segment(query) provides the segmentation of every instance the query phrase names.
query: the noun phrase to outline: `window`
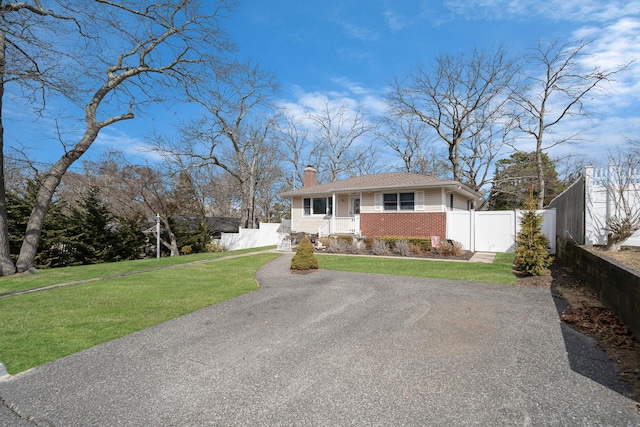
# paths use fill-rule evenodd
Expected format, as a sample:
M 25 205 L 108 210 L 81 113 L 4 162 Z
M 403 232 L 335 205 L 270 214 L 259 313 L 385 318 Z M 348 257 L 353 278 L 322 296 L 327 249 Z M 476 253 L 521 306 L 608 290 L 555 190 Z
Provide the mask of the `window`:
M 312 214 L 315 215 L 331 215 L 333 211 L 333 200 L 330 196 L 329 198 L 304 198 L 303 203 L 304 215 L 308 216 Z
M 316 215 L 320 214 L 324 216 L 327 212 L 327 202 L 326 198 L 314 198 L 313 201 L 313 214 Z
M 304 215 L 307 216 L 311 214 L 311 199 L 309 198 L 305 198 L 303 199 Z
M 397 209 L 397 194 L 393 193 L 394 194 L 384 194 L 383 196 L 384 210 L 387 211 L 396 211 Z
M 413 211 L 414 209 L 414 193 L 401 193 L 399 194 L 400 202 L 400 210 L 408 210 Z
M 415 195 L 412 191 L 412 193 L 387 193 L 383 195 L 383 201 L 384 211 L 414 211 L 415 205 Z

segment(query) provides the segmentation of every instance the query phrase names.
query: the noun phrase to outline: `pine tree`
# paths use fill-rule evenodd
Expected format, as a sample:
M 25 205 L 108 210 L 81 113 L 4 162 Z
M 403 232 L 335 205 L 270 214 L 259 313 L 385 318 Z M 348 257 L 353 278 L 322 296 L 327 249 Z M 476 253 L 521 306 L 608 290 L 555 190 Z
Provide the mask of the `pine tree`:
M 144 236 L 135 222 L 118 218 L 110 212 L 106 203 L 102 201 L 97 187 L 92 187 L 84 197 L 77 208 L 73 208 L 69 218 L 65 236 L 61 238 L 58 245 L 62 250 L 60 256 L 62 265 L 91 264 L 141 258 L 143 256 Z
M 26 184 L 23 191 L 18 192 L 8 191 L 6 196 L 10 250 L 12 258 L 17 259 L 22 243 L 27 223 L 33 207 L 38 187 L 36 181 L 30 180 Z M 54 200 L 49 204 L 39 243 L 35 263 L 37 268 L 55 266 L 61 252 L 56 244 L 59 240 L 59 236 L 64 235 L 67 225 L 67 220 L 62 212 L 63 208 L 61 202 Z
M 543 275 L 553 260 L 548 251 L 549 245 L 549 241 L 545 235 L 541 232 L 542 215 L 537 214 L 535 208 L 535 200 L 531 197 L 527 204 L 527 210 L 523 212 L 523 216 L 521 220 L 521 231 L 518 233 L 515 264 L 518 270 L 528 275 Z

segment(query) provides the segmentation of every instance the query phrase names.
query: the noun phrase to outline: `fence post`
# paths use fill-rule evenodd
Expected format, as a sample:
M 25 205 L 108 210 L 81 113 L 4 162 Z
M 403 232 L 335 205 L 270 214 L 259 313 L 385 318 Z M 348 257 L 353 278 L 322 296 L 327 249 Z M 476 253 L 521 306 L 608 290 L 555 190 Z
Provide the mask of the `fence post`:
M 476 230 L 475 226 L 476 220 L 476 211 L 472 209 L 469 216 L 470 218 L 470 251 L 475 252 L 475 238 Z

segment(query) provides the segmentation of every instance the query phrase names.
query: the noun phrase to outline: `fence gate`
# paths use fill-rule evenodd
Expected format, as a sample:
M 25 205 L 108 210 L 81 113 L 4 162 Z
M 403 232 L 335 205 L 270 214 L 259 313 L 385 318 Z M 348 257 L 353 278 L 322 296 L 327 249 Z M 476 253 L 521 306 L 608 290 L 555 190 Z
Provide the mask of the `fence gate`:
M 515 230 L 515 211 L 478 211 L 473 213 L 475 214 L 475 252 L 514 252 L 516 237 Z
M 520 222 L 522 215 L 522 211 L 447 211 L 447 238 L 460 242 L 465 249 L 477 252 L 514 252 L 516 244 L 516 236 L 520 229 Z M 556 211 L 552 210 L 536 211 L 543 214 L 542 232 L 549 238 L 551 246 L 550 251 L 554 255 L 556 247 L 555 237 L 556 233 Z

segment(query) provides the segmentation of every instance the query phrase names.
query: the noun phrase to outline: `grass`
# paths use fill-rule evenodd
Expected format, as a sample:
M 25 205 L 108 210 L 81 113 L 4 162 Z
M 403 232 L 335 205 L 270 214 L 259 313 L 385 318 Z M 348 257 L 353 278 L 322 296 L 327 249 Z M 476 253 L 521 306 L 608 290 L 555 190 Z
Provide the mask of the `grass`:
M 182 268 L 159 270 L 28 294 L 0 298 L 0 359 L 10 373 L 14 374 L 111 340 L 257 289 L 255 270 L 278 255 L 274 253 L 264 253 L 216 262 L 186 265 Z M 514 285 L 517 281 L 512 272 L 514 254 L 497 254 L 493 264 L 459 263 L 395 258 L 351 257 L 335 255 L 323 255 L 318 257 L 321 269 L 473 281 Z M 212 254 L 200 254 L 176 257 L 44 270 L 37 274 L 0 278 L 0 293 L 126 273 L 250 252 L 246 250 Z
M 179 316 L 258 289 L 254 274 L 257 268 L 279 255 L 272 253 L 264 253 L 217 262 L 194 264 L 180 268 L 156 271 L 23 295 L 0 298 L 0 359 L 10 373 L 14 374 Z M 77 275 L 63 276 L 73 280 L 96 274 L 90 267 L 76 267 Z M 155 266 L 142 262 L 135 262 L 144 268 Z M 193 261 L 197 256 L 175 258 Z M 123 269 L 108 270 L 112 273 L 128 270 L 130 266 Z M 53 275 L 56 271 L 52 269 L 41 276 Z M 92 273 L 86 273 L 83 269 L 90 269 Z
M 512 271 L 512 267 L 515 257 L 513 253 L 498 253 L 492 264 L 476 263 L 455 263 L 439 261 L 395 258 L 351 257 L 336 255 L 324 255 L 318 256 L 320 267 L 324 269 L 357 272 L 432 278 L 470 281 L 512 285 L 517 284 L 517 280 Z
M 197 261 L 218 258 L 268 249 L 267 247 L 224 252 L 192 254 L 175 257 L 169 257 L 107 263 L 40 270 L 39 274 L 21 274 L 10 276 L 0 277 L 0 295 L 21 290 L 33 289 L 58 284 L 129 273 L 137 271 L 182 264 Z

